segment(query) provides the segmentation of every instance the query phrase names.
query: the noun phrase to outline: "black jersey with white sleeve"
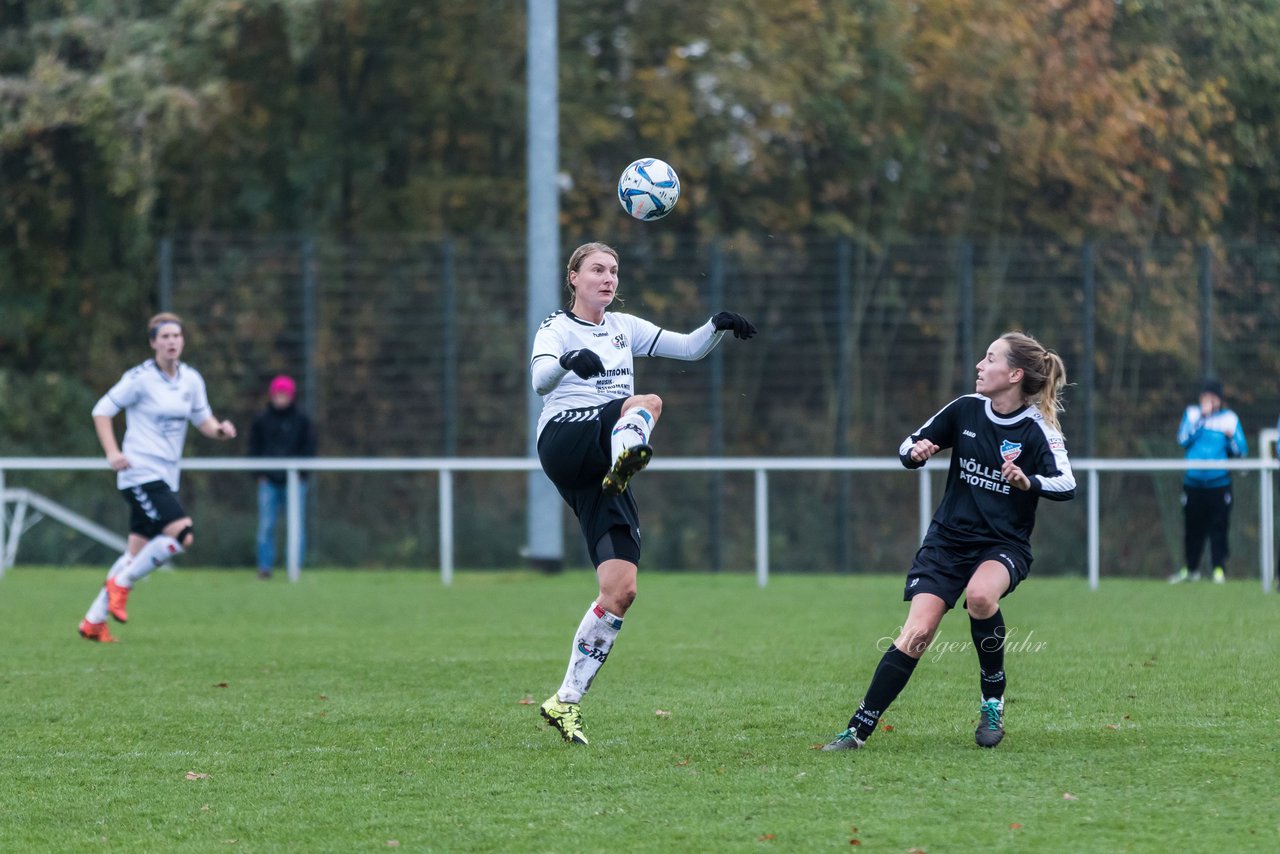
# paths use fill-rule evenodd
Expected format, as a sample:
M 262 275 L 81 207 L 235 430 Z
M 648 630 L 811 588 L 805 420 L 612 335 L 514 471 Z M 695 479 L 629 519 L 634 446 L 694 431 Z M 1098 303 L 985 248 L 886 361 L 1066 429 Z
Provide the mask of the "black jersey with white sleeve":
M 974 393 L 953 400 L 904 440 L 898 451 L 904 467 L 915 469 L 923 465 L 910 457 L 912 446 L 922 438 L 952 450 L 946 489 L 922 545 L 952 547 L 1007 545 L 1021 549 L 1030 561 L 1030 542 L 1039 498 L 1063 502 L 1074 497 L 1076 486 L 1062 432 L 1048 424 L 1039 410 L 1031 405 L 1004 416 L 994 411 L 987 396 Z M 1031 487 L 1025 491 L 1013 487 L 1002 476 L 1002 464 L 1007 461 L 1014 461 L 1027 476 Z
M 554 416 L 561 412 L 603 405 L 614 399 L 634 395 L 634 358 L 660 357 L 692 361 L 705 357 L 726 333 L 716 330 L 710 321 L 688 334 L 670 332 L 648 321 L 631 315 L 607 312 L 599 325 L 586 320 L 562 309 L 553 313 L 542 322 L 535 336 L 530 365 L 533 389 L 545 398 L 537 429 L 538 435 Z M 565 352 L 587 348 L 599 356 L 604 367 L 603 373 L 584 380 L 561 366 L 559 360 Z

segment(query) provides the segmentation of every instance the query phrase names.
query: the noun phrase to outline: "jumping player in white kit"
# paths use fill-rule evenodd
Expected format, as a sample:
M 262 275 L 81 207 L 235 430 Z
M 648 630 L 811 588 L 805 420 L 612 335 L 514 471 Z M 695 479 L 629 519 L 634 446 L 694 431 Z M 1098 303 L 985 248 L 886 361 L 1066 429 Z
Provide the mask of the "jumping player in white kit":
M 607 657 L 636 593 L 636 578 L 641 549 L 637 506 L 627 487 L 632 477 L 648 465 L 653 453 L 650 438 L 663 409 L 658 395 L 635 393 L 633 366 L 635 357 L 661 357 L 685 360 L 701 360 L 730 330 L 739 340 L 753 337 L 756 328 L 740 314 L 720 312 L 690 334 L 672 333 L 638 317 L 605 311 L 616 299 L 619 281 L 617 252 L 603 243 L 588 243 L 575 249 L 568 264 L 566 283 L 571 296 L 568 310 L 555 312 L 542 323 L 536 334 L 530 364 L 533 387 L 545 399 L 538 425 L 538 453 L 544 470 L 577 516 L 598 580 L 598 596 L 588 608 L 574 636 L 568 668 L 560 688 L 541 705 L 541 716 L 571 744 L 586 744 L 579 703 Z
M 160 313 L 149 320 L 148 331 L 154 357 L 128 371 L 97 403 L 92 411 L 96 432 L 110 466 L 117 474 L 117 487 L 130 507 L 130 526 L 126 550 L 111 567 L 106 581 L 79 626 L 80 636 L 92 641 L 115 642 L 107 627 L 108 613 L 121 623 L 128 621 L 126 602 L 135 583 L 176 555 L 190 548 L 193 541 L 193 521 L 178 501 L 179 468 L 188 422 L 211 439 L 230 440 L 237 436 L 233 423 L 215 418 L 208 403 L 205 381 L 195 369 L 180 361 L 185 341 L 182 320 L 172 313 Z M 123 410 L 127 414 L 123 447 L 117 444 L 112 419 Z

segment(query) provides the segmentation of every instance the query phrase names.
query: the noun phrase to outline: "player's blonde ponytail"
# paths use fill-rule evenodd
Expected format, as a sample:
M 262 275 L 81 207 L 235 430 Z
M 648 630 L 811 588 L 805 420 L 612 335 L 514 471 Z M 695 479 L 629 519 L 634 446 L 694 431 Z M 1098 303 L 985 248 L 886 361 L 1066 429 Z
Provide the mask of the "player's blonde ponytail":
M 1064 409 L 1061 399 L 1061 394 L 1067 383 L 1065 365 L 1058 353 L 1047 349 L 1034 338 L 1020 331 L 1010 331 L 1000 337 L 1009 345 L 1008 361 L 1011 368 L 1023 369 L 1023 378 L 1020 384 L 1020 389 L 1025 398 L 1036 405 L 1046 422 L 1056 430 L 1061 430 L 1058 415 Z

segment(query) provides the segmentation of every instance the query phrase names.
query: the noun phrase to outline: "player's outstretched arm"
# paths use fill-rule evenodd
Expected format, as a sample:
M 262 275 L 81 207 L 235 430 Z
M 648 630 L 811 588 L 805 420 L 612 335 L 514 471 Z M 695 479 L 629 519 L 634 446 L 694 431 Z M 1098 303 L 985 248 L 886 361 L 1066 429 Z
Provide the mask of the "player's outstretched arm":
M 694 331 L 687 334 L 674 333 L 663 330 L 654 343 L 652 348 L 647 355 L 690 361 L 700 360 L 710 352 L 727 332 L 732 330 L 735 336 L 740 339 L 747 339 L 756 334 L 756 328 L 741 315 L 730 312 L 720 312 Z

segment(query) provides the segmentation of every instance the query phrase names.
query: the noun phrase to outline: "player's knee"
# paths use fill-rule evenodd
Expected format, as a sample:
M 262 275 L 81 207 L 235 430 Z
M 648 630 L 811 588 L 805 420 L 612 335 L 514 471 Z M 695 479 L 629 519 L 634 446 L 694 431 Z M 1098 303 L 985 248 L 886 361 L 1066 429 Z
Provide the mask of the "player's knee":
M 193 523 L 189 522 L 177 531 L 173 536 L 174 538 L 184 550 L 190 550 L 194 540 L 193 532 L 194 528 Z
M 624 617 L 636 598 L 637 591 L 635 585 L 630 586 L 606 591 L 602 591 L 598 601 L 601 607 L 618 617 Z
M 971 588 L 966 590 L 965 597 L 965 606 L 970 615 L 977 619 L 986 619 L 995 613 L 999 606 L 999 596 L 992 595 L 990 591 Z
M 662 400 L 657 394 L 645 394 L 643 395 L 636 395 L 633 399 L 634 406 L 631 408 L 644 408 L 656 419 L 661 415 L 662 407 Z
M 637 588 L 633 585 L 618 592 L 615 597 L 615 603 L 619 609 L 617 613 L 621 616 L 627 612 L 634 602 L 637 595 Z

